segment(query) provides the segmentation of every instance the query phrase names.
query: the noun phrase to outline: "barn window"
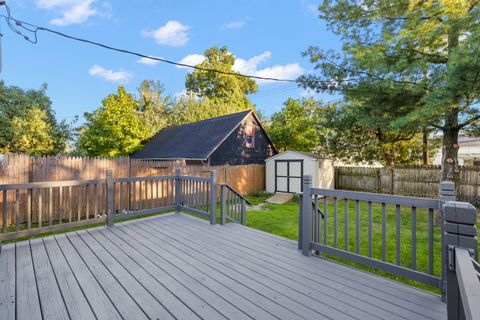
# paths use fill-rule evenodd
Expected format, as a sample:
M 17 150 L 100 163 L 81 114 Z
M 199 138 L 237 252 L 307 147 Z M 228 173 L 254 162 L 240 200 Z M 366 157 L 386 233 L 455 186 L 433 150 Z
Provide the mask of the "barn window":
M 245 146 L 248 148 L 254 148 L 255 146 L 255 125 L 251 123 L 245 125 L 244 136 Z

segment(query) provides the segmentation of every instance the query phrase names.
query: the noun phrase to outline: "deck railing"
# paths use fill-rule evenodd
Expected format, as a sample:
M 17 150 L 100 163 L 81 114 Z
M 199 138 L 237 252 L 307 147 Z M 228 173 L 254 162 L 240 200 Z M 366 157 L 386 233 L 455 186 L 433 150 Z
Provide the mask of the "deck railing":
M 440 190 L 440 199 L 430 199 L 338 190 L 312 188 L 310 176 L 304 176 L 303 181 L 303 192 L 299 220 L 299 247 L 307 257 L 314 253 L 343 259 L 436 287 L 446 296 L 448 304 L 449 319 L 480 319 L 480 311 L 478 305 L 480 283 L 478 265 L 473 259 L 477 259 L 476 218 L 476 209 L 467 203 L 453 201 L 454 187 L 453 182 L 442 182 Z M 466 257 L 464 248 L 467 248 L 474 258 Z M 468 314 L 478 317 L 468 318 Z
M 221 224 L 225 224 L 227 221 L 231 222 L 235 222 L 244 225 L 246 224 L 246 204 L 252 205 L 252 203 L 241 194 L 237 191 L 227 184 L 220 184 L 221 191 L 220 195 L 221 201 Z
M 172 176 L 152 176 L 132 178 L 113 178 L 111 170 L 107 170 L 106 179 L 90 180 L 77 180 L 0 185 L 0 241 L 10 240 L 42 233 L 107 222 L 110 227 L 115 221 L 120 219 L 165 211 L 186 211 L 208 218 L 213 225 L 216 221 L 216 175 L 213 170 L 209 178 L 182 176 L 179 170 Z

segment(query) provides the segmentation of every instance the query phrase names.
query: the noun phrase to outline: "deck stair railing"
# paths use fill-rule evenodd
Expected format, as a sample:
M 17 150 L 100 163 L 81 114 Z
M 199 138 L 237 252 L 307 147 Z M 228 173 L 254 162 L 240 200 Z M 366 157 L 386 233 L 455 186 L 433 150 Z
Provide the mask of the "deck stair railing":
M 252 205 L 253 204 L 240 193 L 233 188 L 227 184 L 220 184 L 221 212 L 220 220 L 222 225 L 228 221 L 238 223 L 244 225 L 246 224 L 246 204 Z
M 311 176 L 304 176 L 302 200 L 299 219 L 299 247 L 307 257 L 313 254 L 332 256 L 380 270 L 438 288 L 446 299 L 449 319 L 480 319 L 480 284 L 476 232 L 477 213 L 475 207 L 468 203 L 453 201 L 455 185 L 451 182 L 441 182 L 440 187 L 440 199 L 431 199 L 326 189 L 312 188 Z M 321 212 L 316 209 L 322 207 Z

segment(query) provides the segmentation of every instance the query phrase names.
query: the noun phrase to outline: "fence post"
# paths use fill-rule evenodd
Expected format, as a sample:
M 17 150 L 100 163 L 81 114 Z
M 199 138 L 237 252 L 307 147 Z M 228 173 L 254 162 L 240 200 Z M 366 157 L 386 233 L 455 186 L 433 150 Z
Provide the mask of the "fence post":
M 465 319 L 465 317 L 459 289 L 455 263 L 455 248 L 461 248 L 468 249 L 472 256 L 478 259 L 478 245 L 476 235 L 476 208 L 469 203 L 452 201 L 449 201 L 443 204 L 444 221 L 443 246 L 443 263 L 446 273 L 446 292 L 447 312 L 448 320 L 457 319 Z
M 304 255 L 309 256 L 312 254 L 311 249 L 312 225 L 312 201 L 311 197 L 312 177 L 309 175 L 305 175 L 303 179 L 303 190 L 302 213 L 302 250 Z
M 211 172 L 210 183 L 210 197 L 211 197 L 210 201 L 211 205 L 210 218 L 210 224 L 214 225 L 215 223 L 216 225 L 216 207 L 217 203 L 216 198 L 217 182 L 216 175 L 216 170 L 212 170 Z
M 224 225 L 226 222 L 226 188 L 223 184 L 219 187 L 221 188 L 220 196 L 221 200 L 220 217 L 220 221 L 221 225 Z
M 113 218 L 114 212 L 114 190 L 113 175 L 112 170 L 107 170 L 106 176 L 107 198 L 107 224 L 108 228 L 113 226 L 114 216 Z
M 302 235 L 303 221 L 302 217 L 303 209 L 302 211 L 303 205 L 303 193 L 299 192 L 301 193 L 297 193 L 297 195 L 299 199 L 299 210 L 298 217 L 299 215 L 298 226 L 298 249 L 302 250 Z
M 178 166 L 175 170 L 175 213 L 179 213 L 181 204 L 180 202 L 181 198 L 181 183 L 180 176 L 181 172 L 179 167 Z

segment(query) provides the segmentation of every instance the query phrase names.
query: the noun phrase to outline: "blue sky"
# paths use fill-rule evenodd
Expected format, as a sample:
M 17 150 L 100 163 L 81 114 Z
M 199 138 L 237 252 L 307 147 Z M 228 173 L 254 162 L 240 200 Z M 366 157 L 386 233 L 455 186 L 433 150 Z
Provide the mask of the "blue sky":
M 325 29 L 325 23 L 318 18 L 316 1 L 300 0 L 244 0 L 201 0 L 193 1 L 171 0 L 113 1 L 91 0 L 6 0 L 15 18 L 48 27 L 65 33 L 146 54 L 194 64 L 200 62 L 199 57 L 208 47 L 226 45 L 236 57 L 236 69 L 244 73 L 281 78 L 295 78 L 302 74 L 312 72 L 313 65 L 300 55 L 310 44 L 337 50 L 340 46 L 340 40 Z M 147 64 L 135 57 L 75 42 L 50 34 L 40 32 L 37 45 L 31 44 L 12 32 L 2 19 L 0 23 L 2 35 L 2 57 L 3 69 L 0 77 L 9 85 L 38 89 L 43 82 L 48 84 L 48 94 L 51 98 L 58 118 L 68 120 L 100 106 L 102 98 L 115 91 L 119 84 L 125 85 L 128 91 L 134 92 L 143 79 L 159 80 L 165 85 L 166 93 L 174 96 L 184 91 L 184 80 L 188 70 L 161 63 Z M 259 83 L 259 92 L 249 98 L 268 116 L 281 108 L 284 101 L 289 97 L 298 98 L 310 94 L 290 83 Z M 333 96 L 319 95 L 325 101 L 336 100 Z

